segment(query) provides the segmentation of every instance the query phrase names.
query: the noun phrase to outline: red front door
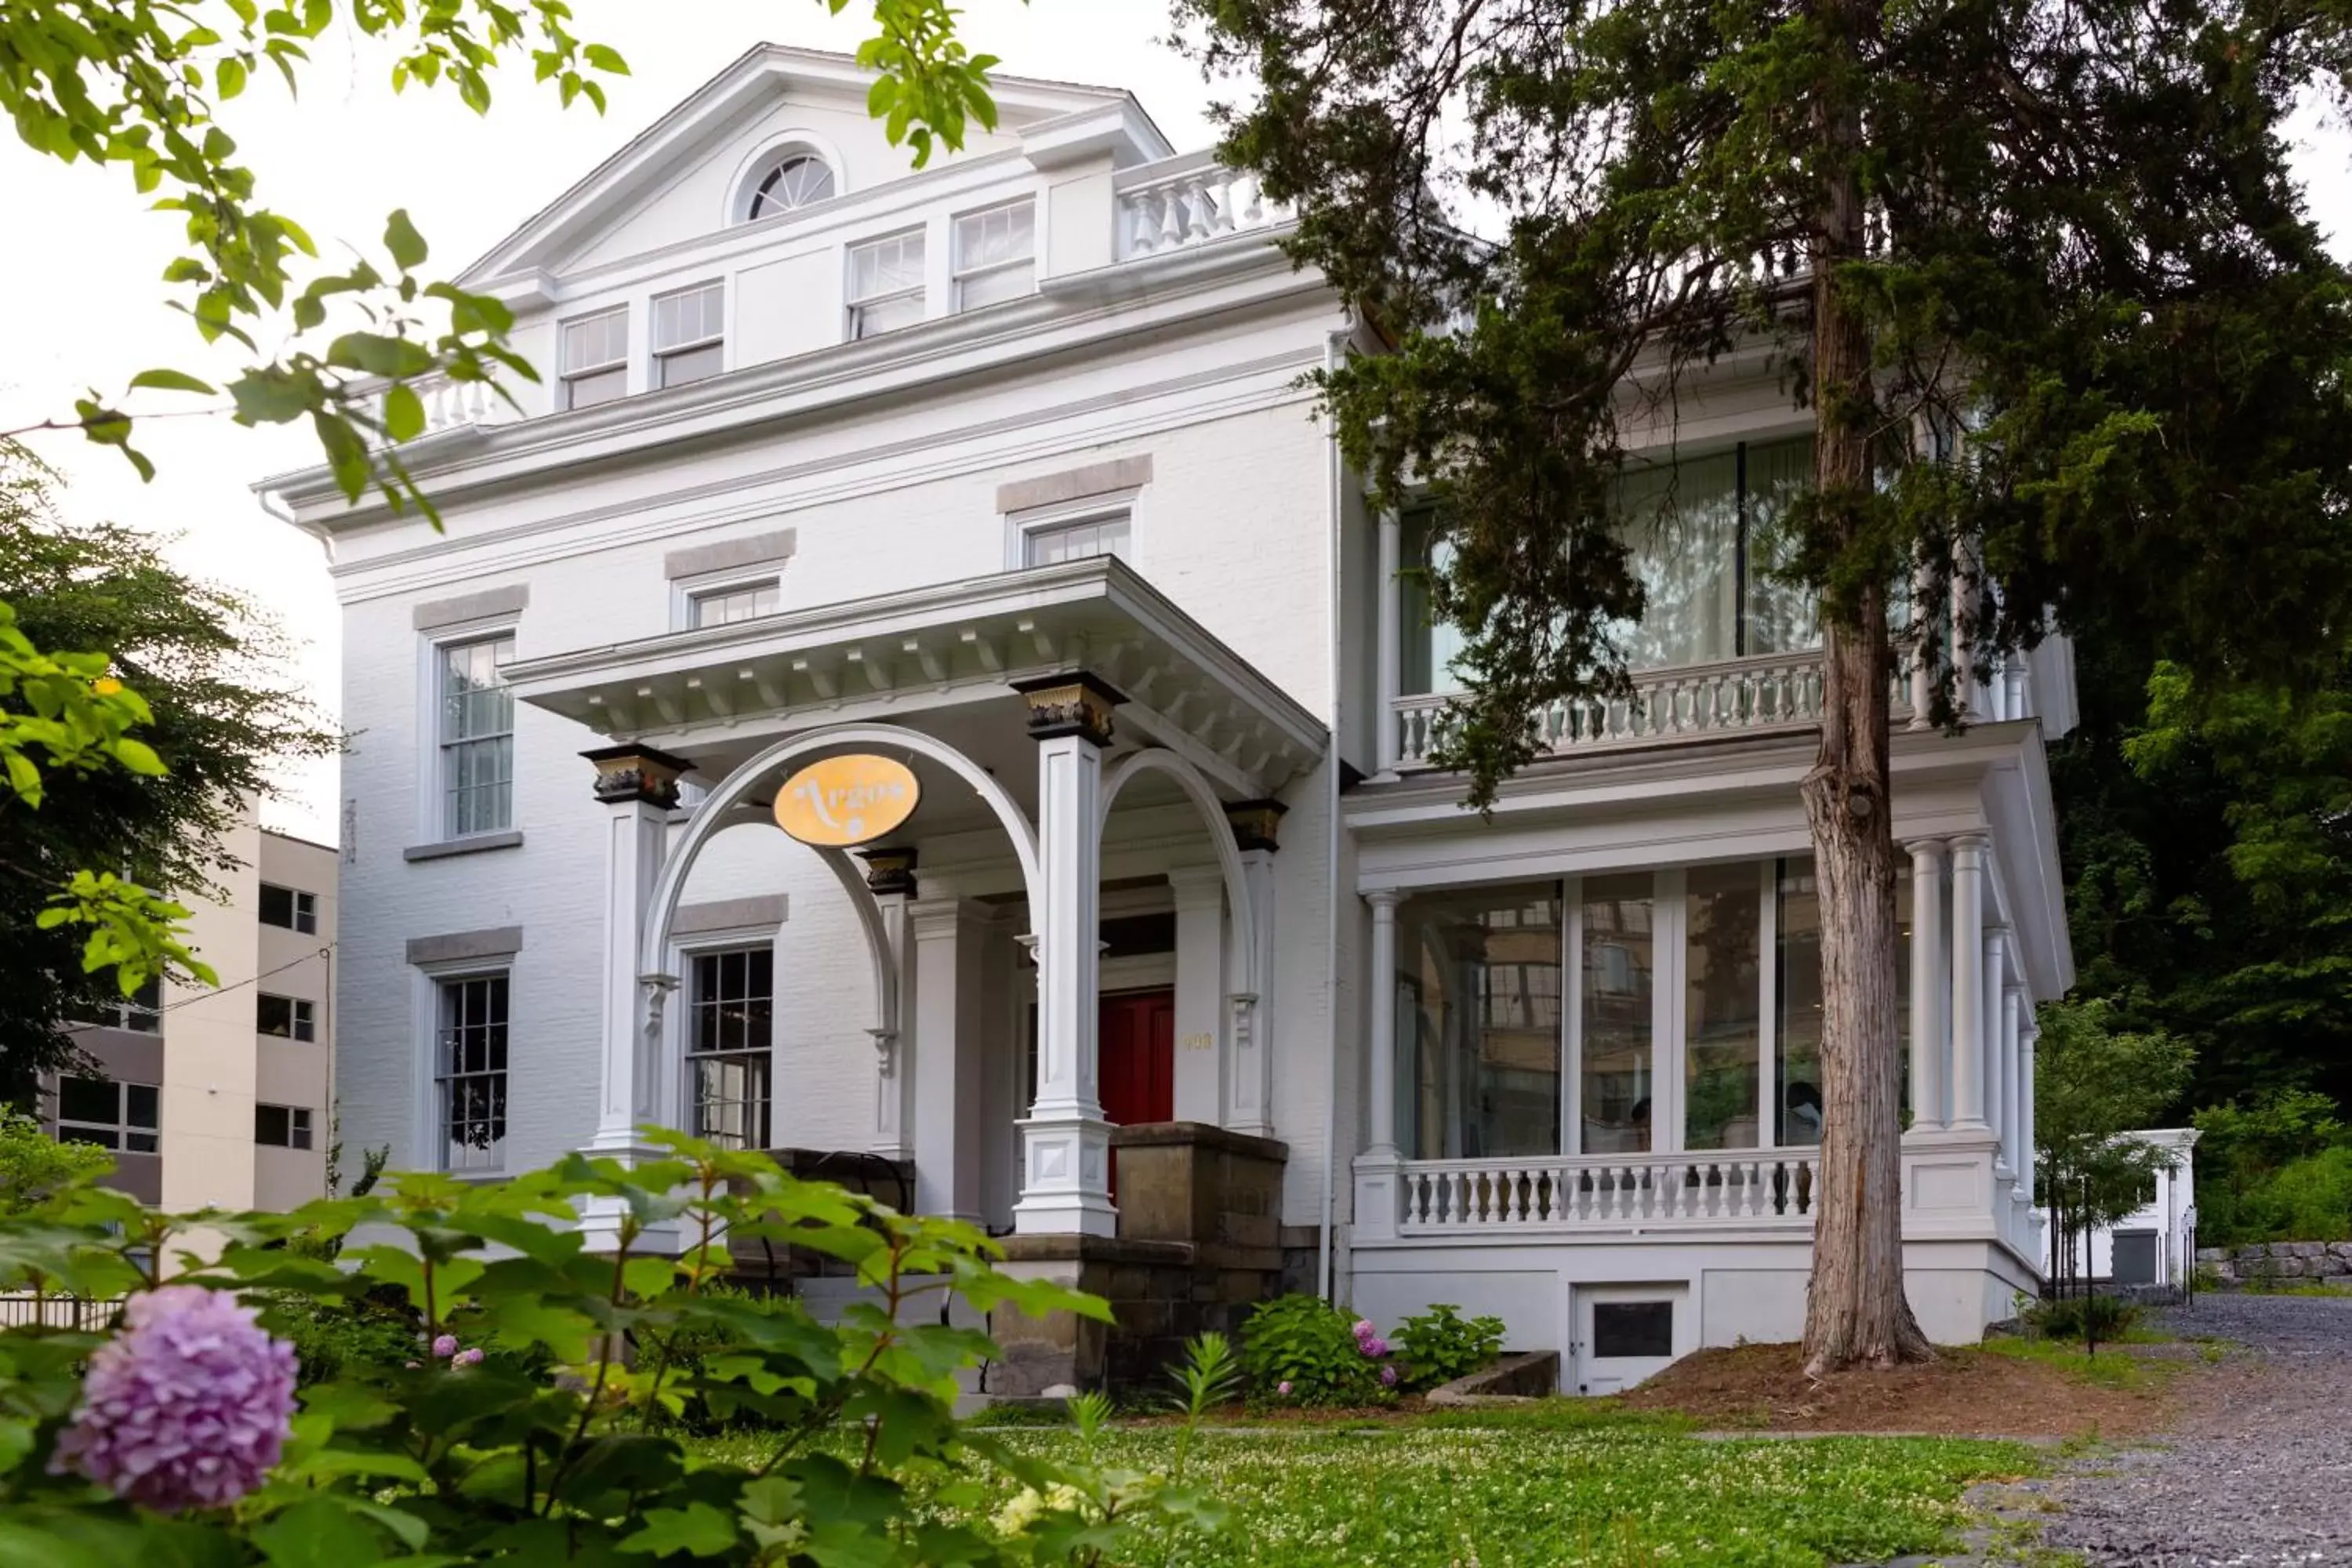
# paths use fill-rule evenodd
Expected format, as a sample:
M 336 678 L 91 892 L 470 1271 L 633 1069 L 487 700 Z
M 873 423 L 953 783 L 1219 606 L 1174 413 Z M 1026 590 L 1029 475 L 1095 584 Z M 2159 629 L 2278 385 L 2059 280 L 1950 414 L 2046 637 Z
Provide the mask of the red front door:
M 1174 1025 L 1172 991 L 1121 993 L 1101 998 L 1099 1018 L 1100 1098 L 1105 1119 L 1115 1126 L 1173 1121 L 1173 1074 Z M 1114 1151 L 1109 1173 L 1112 1196 L 1117 1197 L 1117 1163 Z

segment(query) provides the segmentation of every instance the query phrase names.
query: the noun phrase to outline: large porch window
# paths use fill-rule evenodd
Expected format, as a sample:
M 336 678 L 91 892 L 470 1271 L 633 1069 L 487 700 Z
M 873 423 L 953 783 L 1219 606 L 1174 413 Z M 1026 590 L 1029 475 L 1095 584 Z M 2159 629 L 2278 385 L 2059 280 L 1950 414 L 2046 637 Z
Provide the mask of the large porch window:
M 1812 439 L 1803 437 L 1737 445 L 1728 450 L 1665 463 L 1629 465 L 1619 488 L 1621 530 L 1648 597 L 1643 619 L 1620 632 L 1633 668 L 1664 668 L 1808 650 L 1819 645 L 1812 597 L 1770 577 L 1788 554 L 1777 525 L 1812 478 Z M 1460 684 L 1450 668 L 1463 647 L 1458 628 L 1433 623 L 1427 590 L 1410 569 L 1397 585 L 1401 597 L 1399 693 L 1409 696 L 1454 690 Z M 1433 537 L 1432 514 L 1421 510 L 1402 518 L 1402 563 L 1409 569 L 1444 565 L 1445 547 Z
M 1790 857 L 1414 895 L 1397 912 L 1398 1145 L 1409 1160 L 1496 1159 L 1809 1147 L 1820 1141 L 1822 997 L 1819 898 L 1811 857 Z M 1898 1050 L 1908 1059 L 1910 881 L 1898 880 Z

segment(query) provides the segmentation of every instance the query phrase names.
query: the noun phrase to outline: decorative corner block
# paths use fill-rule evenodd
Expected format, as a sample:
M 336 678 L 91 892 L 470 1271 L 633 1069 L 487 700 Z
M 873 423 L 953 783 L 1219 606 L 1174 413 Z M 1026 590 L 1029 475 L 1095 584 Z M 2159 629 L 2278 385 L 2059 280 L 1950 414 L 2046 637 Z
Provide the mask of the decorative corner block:
M 1288 808 L 1279 802 L 1269 798 L 1226 804 L 1225 811 L 1238 847 L 1242 851 L 1261 850 L 1271 852 L 1278 849 L 1278 825 Z
M 875 895 L 902 895 L 910 899 L 919 895 L 915 872 L 918 863 L 918 851 L 912 847 L 856 850 L 857 858 L 866 863 L 866 884 Z
M 606 804 L 645 803 L 665 809 L 674 809 L 679 802 L 678 780 L 695 765 L 690 762 L 644 745 L 625 744 L 583 752 L 581 755 L 594 764 L 596 771 L 593 791 L 596 799 Z
M 1128 700 L 1125 695 L 1088 670 L 1080 670 L 1034 678 L 1012 682 L 1012 688 L 1025 698 L 1029 708 L 1028 732 L 1032 739 L 1041 741 L 1072 735 L 1083 736 L 1097 746 L 1108 746 L 1113 735 L 1113 709 Z

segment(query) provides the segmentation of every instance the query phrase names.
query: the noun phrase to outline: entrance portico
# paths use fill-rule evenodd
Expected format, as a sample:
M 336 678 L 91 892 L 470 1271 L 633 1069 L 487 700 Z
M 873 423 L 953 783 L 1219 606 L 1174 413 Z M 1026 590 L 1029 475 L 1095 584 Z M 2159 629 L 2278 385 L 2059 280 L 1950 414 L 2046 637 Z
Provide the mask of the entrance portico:
M 813 847 L 855 910 L 872 971 L 873 1152 L 914 1163 L 917 1206 L 1038 1234 L 1115 1236 L 1098 1041 L 1104 876 L 1160 886 L 1171 921 L 1179 1115 L 1250 1135 L 1272 1134 L 1270 1065 L 1261 1014 L 1267 997 L 1277 791 L 1322 755 L 1326 732 L 1309 715 L 1115 559 L 1097 558 L 520 663 L 506 673 L 520 700 L 590 724 L 616 743 L 589 751 L 607 816 L 603 1080 L 593 1151 L 635 1158 L 643 1124 L 696 1127 L 698 1102 L 687 1082 L 679 919 L 690 877 L 720 835 L 754 825 L 768 834 L 773 794 L 801 766 L 855 752 L 903 761 L 920 781 L 922 804 L 904 825 L 866 843 Z M 991 1154 L 1006 1138 L 999 1104 L 1017 1114 L 1017 1199 L 1007 1212 L 990 1199 Z M 1034 973 L 1034 1081 L 1018 1084 L 1024 1054 L 1011 1025 Z

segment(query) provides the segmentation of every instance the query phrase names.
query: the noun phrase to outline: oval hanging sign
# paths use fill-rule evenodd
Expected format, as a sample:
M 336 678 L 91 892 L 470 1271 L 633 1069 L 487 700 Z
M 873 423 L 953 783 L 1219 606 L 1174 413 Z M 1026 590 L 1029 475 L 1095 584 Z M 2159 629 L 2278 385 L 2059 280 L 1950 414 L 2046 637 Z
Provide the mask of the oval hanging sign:
M 774 797 L 773 811 L 779 827 L 798 841 L 820 847 L 851 847 L 881 837 L 911 817 L 919 801 L 919 784 L 909 767 L 887 756 L 852 753 L 826 758 L 809 764 L 789 778 Z

